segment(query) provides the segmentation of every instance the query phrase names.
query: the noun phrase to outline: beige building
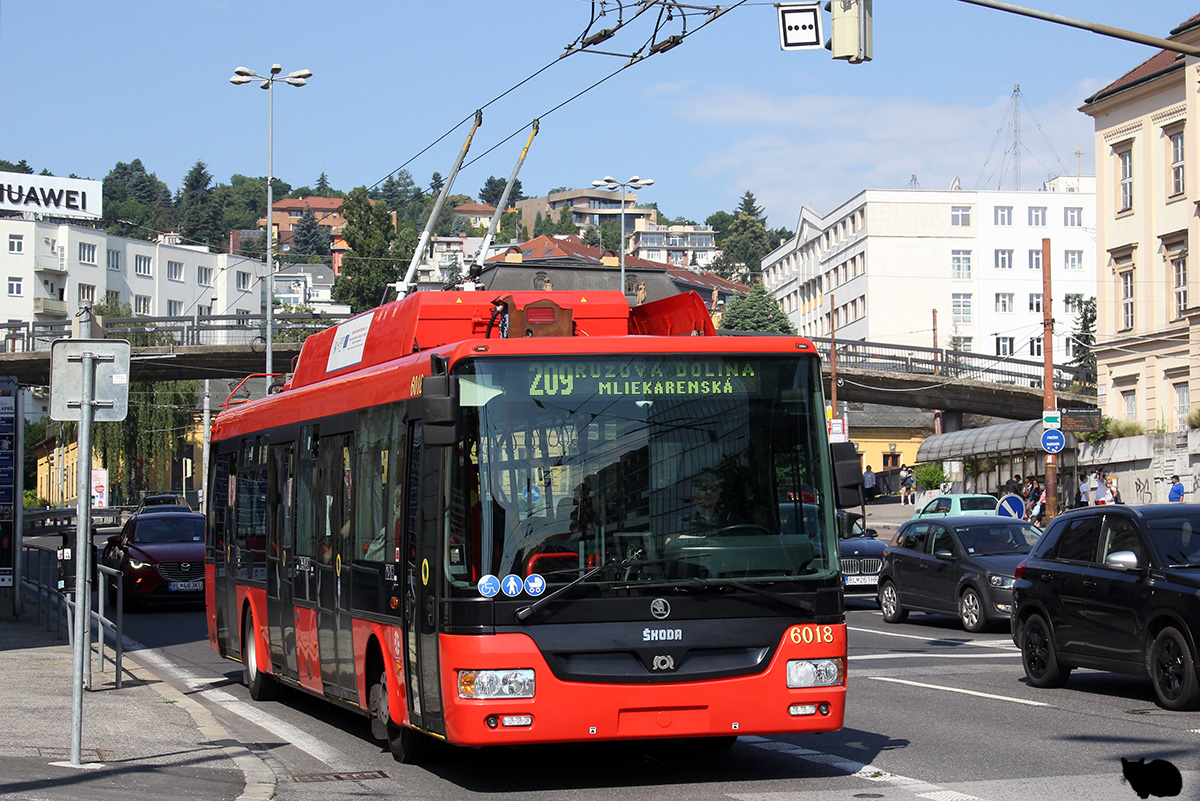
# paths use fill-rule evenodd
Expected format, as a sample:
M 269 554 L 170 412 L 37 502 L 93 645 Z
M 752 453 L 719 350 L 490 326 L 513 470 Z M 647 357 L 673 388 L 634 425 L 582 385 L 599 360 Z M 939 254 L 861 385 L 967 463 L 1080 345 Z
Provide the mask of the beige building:
M 1097 346 L 1099 403 L 1106 416 L 1139 420 L 1149 431 L 1186 431 L 1186 417 L 1200 391 L 1200 295 L 1194 258 L 1189 271 L 1189 243 L 1200 240 L 1200 169 L 1200 99 L 1195 88 L 1200 77 L 1200 59 L 1164 49 L 1084 101 L 1080 110 L 1094 119 L 1097 185 Z M 1198 14 L 1171 31 L 1169 39 L 1200 47 L 1200 18 Z
M 519 225 L 533 236 L 537 216 L 557 222 L 564 207 L 569 208 L 578 233 L 582 234 L 589 225 L 599 228 L 605 220 L 620 221 L 624 204 L 624 221 L 626 234 L 657 223 L 657 209 L 637 207 L 637 194 L 633 192 L 615 192 L 602 189 L 587 188 L 567 190 L 540 197 L 518 201 L 515 206 L 520 215 Z

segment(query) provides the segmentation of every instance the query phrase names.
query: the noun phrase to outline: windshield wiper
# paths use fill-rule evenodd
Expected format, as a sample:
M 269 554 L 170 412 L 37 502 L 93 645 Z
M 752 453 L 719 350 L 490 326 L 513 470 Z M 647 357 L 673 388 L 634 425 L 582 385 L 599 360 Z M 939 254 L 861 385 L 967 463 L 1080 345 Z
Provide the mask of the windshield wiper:
M 701 588 L 729 586 L 760 595 L 786 605 L 797 608 L 809 613 L 815 613 L 815 604 L 805 600 L 785 595 L 730 579 L 722 579 L 722 584 L 710 584 L 707 580 L 696 578 L 681 585 L 683 587 L 694 587 Z
M 547 595 L 541 597 L 530 604 L 516 610 L 514 617 L 516 622 L 524 622 L 551 601 L 584 582 L 594 575 L 607 569 L 613 568 L 620 569 L 668 563 L 709 556 L 708 552 L 667 558 L 645 559 L 628 558 L 619 561 L 607 563 L 591 569 L 565 585 Z
M 1181 564 L 1169 564 L 1167 568 L 1200 568 L 1200 563 L 1183 563 Z

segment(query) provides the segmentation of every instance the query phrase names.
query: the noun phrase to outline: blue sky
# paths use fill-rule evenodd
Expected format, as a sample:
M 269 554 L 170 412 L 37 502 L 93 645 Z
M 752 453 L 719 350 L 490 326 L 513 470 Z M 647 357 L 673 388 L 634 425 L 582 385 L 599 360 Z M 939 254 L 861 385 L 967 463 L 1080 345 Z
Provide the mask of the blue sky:
M 1077 110 L 1084 98 L 1157 52 L 1154 48 L 952 0 L 875 0 L 874 61 L 856 66 L 831 59 L 827 51 L 781 52 L 774 6 L 748 2 L 686 38 L 679 47 L 643 60 L 553 113 L 545 113 L 614 70 L 625 60 L 585 52 L 555 61 L 587 25 L 593 4 L 587 0 L 351 0 L 328 2 L 248 3 L 231 0 L 113 0 L 102 4 L 66 0 L 0 0 L 0 56 L 4 118 L 0 157 L 67 174 L 102 179 L 115 163 L 139 158 L 174 190 L 197 159 L 206 162 L 216 181 L 266 173 L 267 96 L 253 84 L 236 87 L 227 82 L 235 67 L 310 69 L 315 75 L 303 89 L 276 85 L 274 173 L 294 186 L 313 183 L 322 171 L 340 189 L 375 184 L 489 100 L 551 63 L 550 68 L 489 107 L 454 191 L 474 196 L 489 175 L 508 177 L 526 133 L 480 155 L 540 115 L 543 122 L 520 177 L 527 195 L 540 194 L 555 186 L 582 187 L 605 175 L 654 177 L 656 184 L 639 195 L 668 214 L 702 220 L 715 209 L 732 209 L 745 190 L 754 191 L 773 225 L 794 226 L 802 203 L 826 213 L 864 188 L 905 188 L 914 174 L 923 189 L 943 189 L 957 176 L 965 188 L 1012 188 L 1011 135 L 1002 132 L 1015 84 L 1021 87 L 1022 188 L 1031 189 L 1055 172 L 1075 173 L 1077 146 L 1083 175 L 1095 172 L 1091 120 Z M 1163 37 L 1199 9 L 1181 3 L 1122 0 L 1023 0 L 1038 9 Z M 420 184 L 435 171 L 447 174 L 467 132 L 464 126 L 407 165 Z M 602 47 L 631 53 L 651 35 L 653 14 L 646 14 Z M 609 0 L 598 28 L 614 24 L 616 3 Z M 689 17 L 689 32 L 703 20 Z M 680 31 L 676 20 L 663 33 Z

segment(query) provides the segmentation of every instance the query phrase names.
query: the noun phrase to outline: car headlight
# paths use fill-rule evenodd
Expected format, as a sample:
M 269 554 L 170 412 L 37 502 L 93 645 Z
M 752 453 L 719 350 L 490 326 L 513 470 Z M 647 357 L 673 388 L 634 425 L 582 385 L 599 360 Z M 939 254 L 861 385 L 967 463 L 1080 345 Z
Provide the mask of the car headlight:
M 1005 576 L 990 574 L 988 578 L 989 585 L 996 588 L 1007 589 L 1011 589 L 1014 585 L 1014 578 Z
M 786 665 L 787 679 L 787 687 L 792 688 L 799 688 L 838 685 L 842 683 L 844 675 L 844 659 L 834 659 L 796 660 L 789 660 Z
M 533 669 L 518 669 L 514 670 L 459 670 L 458 683 L 459 697 L 468 699 L 521 698 L 532 698 L 535 693 L 535 678 Z
M 146 562 L 138 561 L 134 560 L 130 560 L 128 564 L 132 569 L 139 570 L 144 569 L 150 567 L 150 563 Z

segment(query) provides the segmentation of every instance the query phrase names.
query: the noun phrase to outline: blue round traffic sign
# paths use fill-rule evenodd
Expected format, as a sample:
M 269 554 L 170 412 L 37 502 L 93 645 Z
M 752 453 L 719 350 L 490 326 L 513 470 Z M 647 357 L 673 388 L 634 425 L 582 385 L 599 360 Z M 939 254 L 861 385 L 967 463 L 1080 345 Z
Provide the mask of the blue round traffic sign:
M 1045 452 L 1051 454 L 1056 454 L 1063 450 L 1065 446 L 1065 436 L 1060 430 L 1054 429 L 1048 429 L 1042 432 L 1041 440 L 1041 444 Z
M 1013 494 L 1008 494 L 999 501 L 996 513 L 997 515 L 1011 517 L 1018 519 L 1024 519 L 1025 505 L 1024 499 L 1017 495 Z

